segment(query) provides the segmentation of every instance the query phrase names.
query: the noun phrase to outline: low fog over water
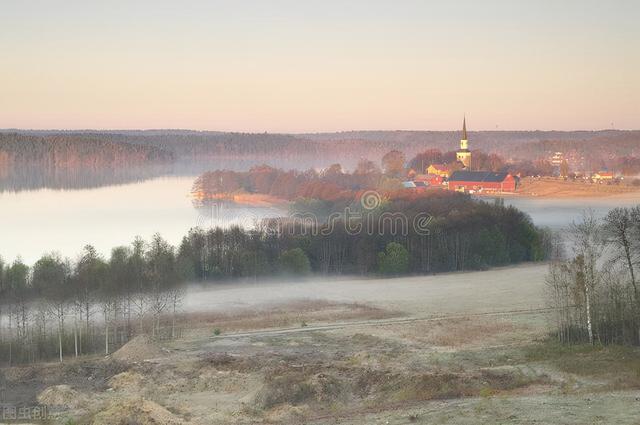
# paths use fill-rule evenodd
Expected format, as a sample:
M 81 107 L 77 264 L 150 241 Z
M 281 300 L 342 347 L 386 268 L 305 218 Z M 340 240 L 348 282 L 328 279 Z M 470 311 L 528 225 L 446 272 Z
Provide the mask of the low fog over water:
M 545 226 L 553 229 L 558 230 L 568 227 L 572 222 L 580 220 L 584 211 L 589 209 L 593 211 L 597 217 L 603 217 L 610 210 L 616 207 L 633 206 L 640 204 L 640 198 L 632 196 L 615 196 L 599 198 L 548 199 L 540 198 L 504 198 L 505 205 L 511 205 L 529 214 L 537 226 Z

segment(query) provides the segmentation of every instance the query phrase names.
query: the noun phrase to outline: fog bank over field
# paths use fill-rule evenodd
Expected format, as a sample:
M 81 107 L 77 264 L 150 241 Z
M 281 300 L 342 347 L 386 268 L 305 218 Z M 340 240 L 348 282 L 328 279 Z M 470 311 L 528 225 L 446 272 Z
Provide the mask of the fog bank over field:
M 542 308 L 544 304 L 545 277 L 548 271 L 547 264 L 527 264 L 482 271 L 450 273 L 428 276 L 417 276 L 388 279 L 365 279 L 357 277 L 294 279 L 279 281 L 262 281 L 254 283 L 227 283 L 211 285 L 190 285 L 184 302 L 184 309 L 189 312 L 228 311 L 289 302 L 302 299 L 352 303 L 364 303 L 391 310 L 424 315 L 479 313 Z M 572 222 L 580 220 L 585 210 L 592 209 L 598 217 L 604 216 L 609 210 L 618 206 L 632 206 L 640 203 L 640 199 L 633 196 L 618 196 L 609 198 L 565 199 L 504 198 L 505 204 L 514 206 L 529 214 L 536 225 L 549 227 L 555 230 L 566 229 Z
M 240 309 L 248 309 L 271 304 L 279 304 L 303 299 L 310 300 L 323 300 L 346 303 L 363 303 L 390 310 L 403 312 L 413 315 L 425 315 L 477 313 L 543 308 L 544 277 L 548 271 L 545 264 L 525 264 L 519 266 L 498 268 L 486 271 L 447 273 L 429 276 L 417 276 L 387 279 L 333 278 L 294 279 L 283 281 L 263 281 L 255 283 L 236 283 L 190 286 L 183 303 L 183 308 L 186 312 L 229 311 Z

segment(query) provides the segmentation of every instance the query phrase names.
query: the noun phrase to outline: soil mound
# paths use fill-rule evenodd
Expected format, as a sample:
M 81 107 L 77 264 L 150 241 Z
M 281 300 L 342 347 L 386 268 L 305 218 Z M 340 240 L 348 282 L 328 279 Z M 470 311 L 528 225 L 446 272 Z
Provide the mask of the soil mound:
M 163 352 L 148 336 L 137 336 L 120 348 L 120 349 L 113 353 L 112 358 L 118 361 L 127 362 L 138 362 L 150 359 L 161 357 L 165 354 Z
M 138 398 L 140 399 L 129 399 L 116 401 L 105 410 L 97 414 L 94 418 L 92 424 L 95 425 L 118 425 L 125 424 L 148 425 L 181 425 L 186 423 L 183 420 L 173 414 L 165 408 L 155 402 Z
M 73 389 L 67 385 L 59 385 L 57 386 L 49 387 L 40 393 L 37 398 L 40 403 L 49 406 L 53 406 L 68 409 L 76 409 L 86 405 L 87 401 L 84 395 Z
M 142 375 L 136 372 L 123 372 L 112 377 L 109 381 L 109 385 L 111 389 L 118 390 L 136 390 L 142 388 L 143 379 Z

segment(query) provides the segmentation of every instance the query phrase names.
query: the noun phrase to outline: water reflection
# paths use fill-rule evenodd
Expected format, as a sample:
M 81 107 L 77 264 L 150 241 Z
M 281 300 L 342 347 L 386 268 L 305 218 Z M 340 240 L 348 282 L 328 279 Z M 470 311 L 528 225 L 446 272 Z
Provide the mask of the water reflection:
M 276 214 L 275 209 L 255 208 L 226 204 L 216 213 L 210 209 L 202 210 L 193 208 L 190 192 L 195 176 L 158 178 L 136 183 L 81 190 L 61 190 L 41 189 L 30 191 L 0 193 L 0 254 L 6 261 L 11 261 L 19 255 L 30 265 L 44 253 L 56 251 L 65 257 L 75 258 L 85 244 L 93 244 L 102 255 L 108 255 L 113 247 L 128 244 L 138 235 L 148 240 L 157 231 L 171 243 L 177 245 L 192 227 L 240 224 L 250 224 L 252 219 Z
M 259 225 L 264 219 L 281 217 L 286 213 L 286 209 L 281 207 L 269 206 L 255 206 L 235 203 L 230 201 L 212 200 L 199 200 L 193 203 L 198 213 L 197 226 L 204 228 L 240 226 L 246 229 L 254 228 Z
M 141 166 L 121 167 L 111 169 L 87 167 L 66 168 L 49 166 L 21 164 L 18 166 L 14 166 L 0 170 L 0 192 L 9 191 L 17 192 L 25 190 L 52 189 L 85 189 L 139 182 L 158 177 L 174 174 L 173 164 L 158 164 Z

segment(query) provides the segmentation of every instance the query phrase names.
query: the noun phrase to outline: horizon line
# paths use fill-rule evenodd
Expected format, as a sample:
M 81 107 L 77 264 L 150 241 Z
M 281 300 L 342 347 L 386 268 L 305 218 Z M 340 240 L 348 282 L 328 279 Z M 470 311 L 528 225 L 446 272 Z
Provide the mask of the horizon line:
M 96 133 L 105 132 L 115 133 L 122 132 L 183 132 L 206 133 L 249 134 L 259 135 L 259 134 L 282 135 L 307 135 L 330 134 L 365 132 L 437 132 L 460 132 L 460 129 L 437 130 L 427 129 L 361 129 L 339 130 L 327 130 L 296 132 L 268 131 L 222 130 L 201 129 L 183 128 L 73 128 L 69 129 L 61 128 L 10 128 L 0 128 L 0 133 L 21 132 L 92 132 Z M 473 133 L 492 132 L 496 133 L 507 132 L 557 132 L 561 133 L 582 132 L 635 132 L 640 131 L 640 128 L 635 129 L 631 128 L 626 129 L 622 128 L 602 128 L 600 129 L 576 129 L 568 130 L 546 129 L 490 129 L 468 130 L 468 133 Z

